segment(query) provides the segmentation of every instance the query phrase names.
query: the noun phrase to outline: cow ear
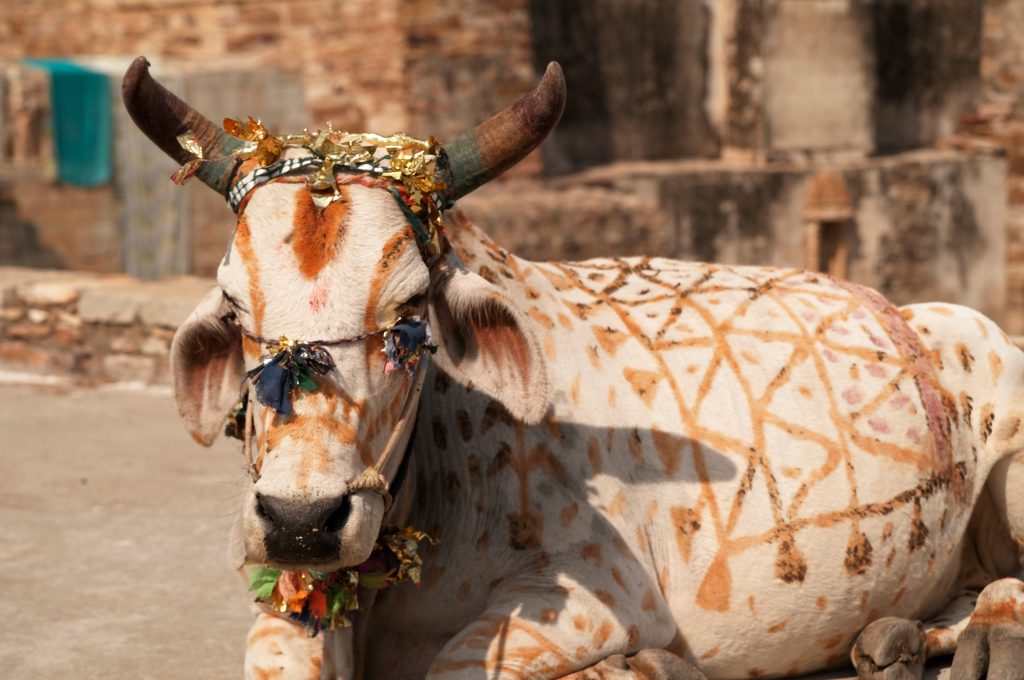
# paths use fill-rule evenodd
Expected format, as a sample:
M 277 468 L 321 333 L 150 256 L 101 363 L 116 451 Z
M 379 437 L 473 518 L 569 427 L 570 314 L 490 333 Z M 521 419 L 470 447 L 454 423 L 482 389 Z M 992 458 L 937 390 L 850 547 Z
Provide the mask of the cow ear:
M 225 418 L 238 398 L 240 385 L 245 373 L 239 328 L 222 317 L 229 311 L 221 290 L 216 288 L 203 298 L 188 318 L 176 332 L 171 345 L 171 369 L 174 394 L 179 412 L 193 438 L 205 446 L 210 446 L 224 425 Z
M 547 411 L 547 374 L 537 340 L 524 316 L 504 291 L 468 270 L 451 258 L 436 279 L 430 305 L 430 321 L 438 348 L 435 358 L 439 367 L 460 382 L 495 398 L 516 418 L 528 424 L 537 423 Z

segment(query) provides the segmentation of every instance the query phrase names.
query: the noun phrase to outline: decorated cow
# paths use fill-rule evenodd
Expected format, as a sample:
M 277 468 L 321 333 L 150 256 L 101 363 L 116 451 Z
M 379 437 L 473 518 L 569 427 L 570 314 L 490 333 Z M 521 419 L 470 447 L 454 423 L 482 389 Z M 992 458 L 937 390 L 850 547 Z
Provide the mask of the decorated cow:
M 535 91 L 450 143 L 331 130 L 278 136 L 253 119 L 214 125 L 153 80 L 139 57 L 124 78 L 125 103 L 143 132 L 179 163 L 178 182 L 194 176 L 225 197 L 238 220 L 212 290 L 178 331 L 172 346 L 173 388 L 183 422 L 198 442 L 208 445 L 225 427 L 242 440 L 249 473 L 235 539 L 259 611 L 248 637 L 244 672 L 251 678 L 741 678 L 790 676 L 853 662 L 862 678 L 917 678 L 927 658 L 953 653 L 953 680 L 1024 677 L 1024 517 L 1024 356 L 989 319 L 949 303 L 895 307 L 870 289 L 806 271 L 693 263 L 646 257 L 536 264 L 498 247 L 452 204 L 520 160 L 543 140 L 559 119 L 566 98 L 562 72 L 552 63 Z

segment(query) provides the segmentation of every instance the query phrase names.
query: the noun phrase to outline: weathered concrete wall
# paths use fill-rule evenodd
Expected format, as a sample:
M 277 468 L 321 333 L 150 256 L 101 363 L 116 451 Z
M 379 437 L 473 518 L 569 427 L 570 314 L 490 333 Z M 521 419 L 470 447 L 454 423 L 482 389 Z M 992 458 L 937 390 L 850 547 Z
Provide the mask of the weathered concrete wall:
M 775 0 L 766 4 L 766 34 L 763 45 L 765 144 L 770 156 L 784 157 L 805 151 L 822 151 L 866 155 L 874 148 L 873 105 L 875 56 L 870 44 L 871 30 L 863 3 L 852 0 L 785 1 Z
M 803 268 L 816 264 L 807 262 L 803 214 L 812 180 L 820 169 L 810 165 L 774 164 L 756 168 L 728 162 L 694 160 L 616 164 L 593 169 L 545 187 L 530 184 L 493 188 L 462 202 L 469 216 L 507 248 L 535 259 L 580 258 L 607 254 L 654 254 L 693 260 Z M 1006 204 L 996 198 L 1006 192 L 1006 161 L 1000 155 L 930 150 L 842 163 L 835 166 L 849 188 L 853 217 L 845 233 L 848 278 L 873 287 L 900 304 L 936 299 L 973 306 L 1001 323 L 1006 315 Z M 616 219 L 595 219 L 589 206 L 596 201 L 613 208 Z
M 928 146 L 954 132 L 961 116 L 975 108 L 981 88 L 980 71 L 983 2 L 956 0 L 875 0 L 872 4 L 873 38 L 872 50 L 875 56 L 877 90 L 875 100 L 875 132 L 877 149 L 884 152 Z
M 717 155 L 718 142 L 706 114 L 708 13 L 704 0 L 531 0 L 530 7 L 535 63 L 539 72 L 550 59 L 562 63 L 571 95 L 559 127 L 544 147 L 545 166 L 550 173 L 559 174 L 617 160 L 661 159 Z

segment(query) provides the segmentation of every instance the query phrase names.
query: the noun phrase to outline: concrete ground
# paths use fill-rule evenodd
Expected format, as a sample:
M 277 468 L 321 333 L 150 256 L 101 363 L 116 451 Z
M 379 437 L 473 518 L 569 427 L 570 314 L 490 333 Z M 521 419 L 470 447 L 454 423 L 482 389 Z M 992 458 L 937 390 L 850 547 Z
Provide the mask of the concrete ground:
M 226 538 L 244 471 L 239 450 L 224 439 L 208 451 L 192 441 L 179 422 L 167 390 L 82 389 L 69 387 L 11 384 L 0 378 L 0 677 L 12 679 L 84 678 L 240 678 L 245 635 L 251 618 L 244 586 L 227 559 Z
M 227 535 L 245 472 L 238 446 L 223 438 L 207 451 L 192 441 L 181 426 L 167 388 L 106 387 L 85 389 L 58 384 L 23 384 L 22 376 L 0 373 L 0 677 L 12 680 L 61 678 L 200 679 L 240 678 L 245 635 L 251 618 L 244 585 L 227 558 Z M 819 677 L 849 678 L 849 671 Z

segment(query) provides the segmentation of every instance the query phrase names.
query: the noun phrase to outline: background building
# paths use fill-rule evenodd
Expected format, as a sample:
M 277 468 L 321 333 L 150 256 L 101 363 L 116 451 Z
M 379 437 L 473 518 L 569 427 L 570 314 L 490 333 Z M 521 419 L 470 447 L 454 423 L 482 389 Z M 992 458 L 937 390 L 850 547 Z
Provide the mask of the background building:
M 531 258 L 580 258 L 601 254 L 650 254 L 715 261 L 815 268 L 873 286 L 898 302 L 941 298 L 978 307 L 1014 333 L 1024 333 L 1024 41 L 1024 0 L 319 0 L 100 0 L 45 3 L 11 0 L 0 5 L 0 91 L 0 263 L 128 273 L 144 277 L 213 273 L 233 223 L 221 200 L 200 186 L 178 189 L 165 179 L 175 168 L 131 126 L 117 101 L 120 76 L 131 57 L 143 53 L 154 63 L 154 73 L 212 119 L 255 115 L 282 132 L 332 121 L 336 128 L 450 138 L 498 110 L 532 87 L 547 60 L 558 59 L 566 70 L 570 97 L 562 124 L 540 151 L 500 181 L 463 200 L 463 208 L 504 246 Z M 54 107 L 46 71 L 23 64 L 23 57 L 69 58 L 110 78 L 112 177 L 97 187 L 78 187 L 57 181 L 50 127 Z

